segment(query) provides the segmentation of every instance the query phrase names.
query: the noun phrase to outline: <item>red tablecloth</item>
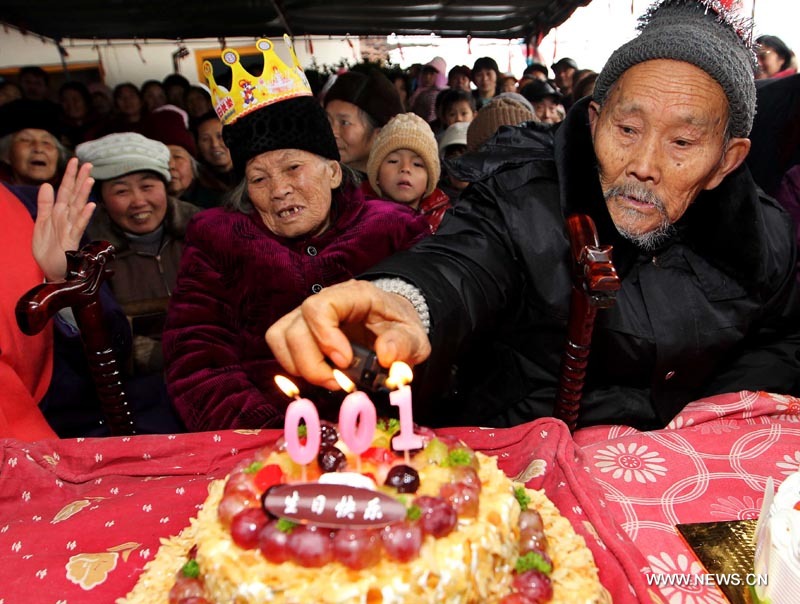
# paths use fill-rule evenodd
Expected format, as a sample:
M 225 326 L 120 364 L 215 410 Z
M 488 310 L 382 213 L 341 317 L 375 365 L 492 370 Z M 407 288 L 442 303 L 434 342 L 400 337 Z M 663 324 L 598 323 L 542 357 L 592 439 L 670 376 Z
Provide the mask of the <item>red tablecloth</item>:
M 712 397 L 689 404 L 664 430 L 641 432 L 621 426 L 594 427 L 576 432 L 575 439 L 582 448 L 593 476 L 605 492 L 605 507 L 646 556 L 647 564 L 642 570 L 655 578 L 671 575 L 696 577 L 705 572 L 674 528 L 676 524 L 758 518 L 768 475 L 774 478 L 776 487 L 790 474 L 800 469 L 800 399 L 774 394 L 743 392 Z M 670 604 L 725 604 L 727 600 L 718 588 L 690 580 L 681 585 L 661 586 L 661 593 Z
M 759 504 L 766 475 L 781 479 L 800 464 L 800 400 L 772 395 L 728 395 L 691 405 L 667 430 L 641 434 L 626 428 L 606 427 L 581 431 L 573 441 L 561 422 L 547 418 L 511 429 L 447 429 L 477 449 L 498 457 L 500 465 L 510 476 L 519 476 L 534 488 L 542 488 L 586 539 L 596 557 L 603 583 L 616 602 L 675 602 L 695 604 L 724 601 L 714 587 L 692 593 L 667 589 L 648 587 L 645 572 L 693 572 L 694 557 L 674 532 L 674 523 L 748 517 Z M 0 604 L 44 604 L 109 603 L 127 592 L 158 548 L 159 538 L 179 533 L 205 498 L 208 480 L 223 477 L 233 465 L 277 437 L 276 431 L 224 431 L 180 435 L 46 441 L 29 444 L 11 440 L 0 441 Z

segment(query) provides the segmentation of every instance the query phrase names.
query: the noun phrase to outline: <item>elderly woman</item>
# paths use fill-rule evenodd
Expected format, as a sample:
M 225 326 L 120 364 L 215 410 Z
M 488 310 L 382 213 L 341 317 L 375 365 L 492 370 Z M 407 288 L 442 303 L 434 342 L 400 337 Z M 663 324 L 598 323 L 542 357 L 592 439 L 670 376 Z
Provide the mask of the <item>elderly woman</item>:
M 39 185 L 46 183 L 57 185 L 70 154 L 57 138 L 60 132 L 56 114 L 42 110 L 43 106 L 40 101 L 17 100 L 0 107 L 0 181 L 15 185 Z
M 359 173 L 362 178 L 366 178 L 366 165 L 372 145 L 380 129 L 394 116 L 404 111 L 398 91 L 385 75 L 377 70 L 373 70 L 368 74 L 352 71 L 339 75 L 324 97 L 324 106 L 334 134 L 338 150 L 343 164 Z
M 189 430 L 274 427 L 281 425 L 288 400 L 276 387 L 272 378 L 281 371 L 263 336 L 274 320 L 326 286 L 349 279 L 395 251 L 405 249 L 427 232 L 426 223 L 398 204 L 364 199 L 341 162 L 336 142 L 326 115 L 307 88 L 298 87 L 297 97 L 265 101 L 257 110 L 234 116 L 224 127 L 223 134 L 241 183 L 234 189 L 229 207 L 203 211 L 189 226 L 178 282 L 171 301 L 163 339 L 168 388 L 176 408 Z M 298 386 L 319 405 L 322 414 L 330 416 L 339 398 L 301 382 Z
M 136 133 L 113 134 L 79 145 L 75 151 L 81 162 L 90 162 L 93 166 L 91 174 L 95 181 L 94 189 L 98 204 L 97 211 L 87 230 L 90 239 L 110 241 L 117 251 L 111 285 L 114 295 L 131 321 L 134 340 L 133 374 L 137 376 L 160 374 L 163 365 L 160 340 L 168 300 L 175 286 L 187 222 L 200 208 L 168 196 L 170 152 L 165 145 Z
M 191 203 L 202 208 L 215 207 L 219 205 L 227 187 L 212 175 L 209 168 L 197 160 L 198 150 L 192 133 L 187 129 L 184 119 L 185 112 L 179 108 L 172 105 L 167 106 L 143 118 L 142 133 L 149 138 L 164 143 L 170 151 L 169 169 L 171 177 L 167 189 L 171 196 Z

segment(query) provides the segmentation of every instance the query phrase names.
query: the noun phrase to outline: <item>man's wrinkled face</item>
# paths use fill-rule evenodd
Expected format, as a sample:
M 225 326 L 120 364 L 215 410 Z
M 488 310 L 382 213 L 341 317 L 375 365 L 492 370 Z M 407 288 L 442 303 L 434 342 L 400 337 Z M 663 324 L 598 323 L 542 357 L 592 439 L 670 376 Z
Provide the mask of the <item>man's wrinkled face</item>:
M 624 72 L 611 90 L 603 108 L 592 102 L 589 113 L 591 128 L 599 169 L 600 182 L 612 220 L 620 233 L 646 249 L 656 247 L 702 191 L 716 187 L 726 175 L 742 162 L 749 148 L 749 139 L 726 139 L 725 133 L 728 120 L 728 101 L 720 85 L 702 70 L 688 63 L 670 60 L 652 60 L 638 64 Z

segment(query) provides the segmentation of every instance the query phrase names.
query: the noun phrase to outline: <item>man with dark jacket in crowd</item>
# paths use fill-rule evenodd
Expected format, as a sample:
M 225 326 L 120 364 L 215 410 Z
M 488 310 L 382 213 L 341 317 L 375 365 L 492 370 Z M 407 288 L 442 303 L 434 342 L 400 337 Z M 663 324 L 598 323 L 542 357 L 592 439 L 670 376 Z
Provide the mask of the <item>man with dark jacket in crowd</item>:
M 615 306 L 598 313 L 579 424 L 623 423 L 644 429 L 664 426 L 690 401 L 706 395 L 743 389 L 800 393 L 800 302 L 794 276 L 796 251 L 789 217 L 772 199 L 761 197 L 744 163 L 755 109 L 754 58 L 747 31 L 712 0 L 665 0 L 647 14 L 638 37 L 616 50 L 599 76 L 593 97 L 577 103 L 557 130 L 534 125 L 504 129 L 485 149 L 487 158 L 473 167 L 473 182 L 435 236 L 377 266 L 359 280 L 337 285 L 309 299 L 270 328 L 266 338 L 286 370 L 335 388 L 325 356 L 342 368 L 351 358 L 348 338 L 372 345 L 384 366 L 397 359 L 418 365 L 415 419 L 433 423 L 507 426 L 552 414 L 569 312 L 571 255 L 564 217 L 581 212 L 594 218 L 602 244 L 611 244 L 621 286 Z

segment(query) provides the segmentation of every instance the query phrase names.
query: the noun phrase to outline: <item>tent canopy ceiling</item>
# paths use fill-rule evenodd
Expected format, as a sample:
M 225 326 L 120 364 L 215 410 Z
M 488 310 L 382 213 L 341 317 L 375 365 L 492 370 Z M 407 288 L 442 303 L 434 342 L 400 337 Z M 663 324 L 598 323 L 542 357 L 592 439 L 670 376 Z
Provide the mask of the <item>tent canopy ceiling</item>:
M 592 0 L 446 0 L 423 2 L 392 0 L 338 0 L 334 2 L 318 0 L 229 0 L 222 2 L 183 0 L 168 2 L 160 0 L 4 0 L 0 9 L 0 19 L 22 30 L 57 39 L 70 38 L 182 38 L 225 37 L 262 35 L 272 37 L 288 33 L 296 36 L 305 34 L 340 35 L 436 34 L 445 37 L 532 38 L 564 22 L 577 7 L 586 5 Z

